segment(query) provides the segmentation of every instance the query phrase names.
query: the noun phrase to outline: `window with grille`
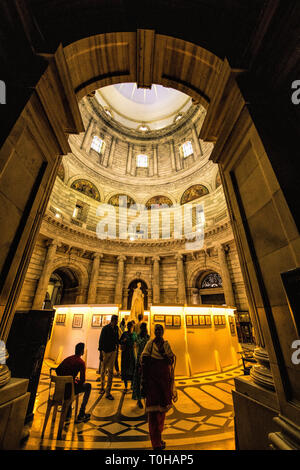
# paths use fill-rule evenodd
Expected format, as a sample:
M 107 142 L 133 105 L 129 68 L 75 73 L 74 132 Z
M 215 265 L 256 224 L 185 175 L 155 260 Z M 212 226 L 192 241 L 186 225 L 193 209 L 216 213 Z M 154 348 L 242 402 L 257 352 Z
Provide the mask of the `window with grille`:
M 180 148 L 182 156 L 185 158 L 193 154 L 193 149 L 192 142 L 190 141 L 186 141 L 186 142 L 182 144 Z
M 143 154 L 139 154 L 141 155 L 137 155 L 137 161 L 136 163 L 137 167 L 146 168 L 148 167 L 148 156 Z
M 100 154 L 102 151 L 104 147 L 104 140 L 99 137 L 95 135 L 93 138 L 91 146 L 91 148 Z

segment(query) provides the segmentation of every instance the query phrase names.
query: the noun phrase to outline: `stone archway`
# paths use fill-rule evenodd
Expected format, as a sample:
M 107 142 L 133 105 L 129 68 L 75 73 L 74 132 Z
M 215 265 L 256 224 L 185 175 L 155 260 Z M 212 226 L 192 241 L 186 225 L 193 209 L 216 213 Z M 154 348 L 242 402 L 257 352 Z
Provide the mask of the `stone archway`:
M 75 292 L 72 298 L 76 301 L 74 303 L 82 304 L 86 303 L 87 295 L 89 280 L 88 273 L 83 265 L 77 261 L 73 260 L 68 261 L 63 259 L 59 259 L 54 261 L 52 268 L 52 273 L 57 272 L 68 272 L 74 273 L 78 281 Z

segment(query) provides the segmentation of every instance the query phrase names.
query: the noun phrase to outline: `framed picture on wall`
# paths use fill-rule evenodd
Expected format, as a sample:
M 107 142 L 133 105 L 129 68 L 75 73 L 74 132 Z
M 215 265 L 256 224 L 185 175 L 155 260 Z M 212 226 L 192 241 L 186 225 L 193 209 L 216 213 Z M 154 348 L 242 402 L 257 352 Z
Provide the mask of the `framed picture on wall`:
M 211 325 L 211 316 L 209 315 L 205 315 L 205 324 L 207 325 Z
M 199 315 L 199 324 L 201 325 L 205 325 L 205 316 L 203 315 Z
M 230 323 L 230 330 L 232 335 L 234 335 L 236 332 L 234 323 Z
M 165 316 L 163 315 L 154 315 L 153 319 L 154 319 L 155 322 L 165 322 Z
M 226 325 L 226 318 L 223 314 L 222 316 L 222 324 L 225 325 Z
M 217 315 L 214 315 L 214 325 L 219 325 L 219 319 Z
M 102 315 L 98 314 L 94 314 L 93 316 L 92 314 L 92 324 L 91 326 L 95 328 L 103 326 L 102 325 Z
M 187 315 L 186 318 L 186 326 L 192 326 L 193 324 L 192 317 L 191 315 Z
M 173 320 L 173 326 L 179 326 L 177 327 L 181 326 L 181 316 L 179 315 L 174 315 Z
M 199 326 L 199 316 L 197 315 L 193 315 L 193 326 Z
M 66 320 L 66 314 L 57 314 L 56 317 L 56 324 L 64 325 Z
M 222 325 L 222 315 L 218 315 L 218 325 Z
M 73 317 L 72 328 L 82 328 L 83 322 L 83 314 L 74 314 Z
M 171 315 L 166 315 L 165 318 L 165 325 L 168 326 L 173 326 L 173 316 Z
M 111 319 L 111 315 L 105 315 L 103 316 L 102 317 L 102 327 L 105 326 L 110 323 Z M 125 316 L 125 320 L 126 322 L 126 318 Z
M 234 323 L 234 319 L 233 316 L 229 316 L 228 319 L 230 324 L 233 323 Z

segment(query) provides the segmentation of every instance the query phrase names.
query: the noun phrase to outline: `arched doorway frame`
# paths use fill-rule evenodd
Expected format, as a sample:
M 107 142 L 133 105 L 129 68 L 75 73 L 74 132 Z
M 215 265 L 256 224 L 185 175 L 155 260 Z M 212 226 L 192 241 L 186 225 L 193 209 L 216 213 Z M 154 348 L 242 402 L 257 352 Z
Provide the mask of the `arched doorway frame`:
M 74 272 L 78 279 L 78 295 L 76 301 L 76 303 L 84 304 L 86 301 L 87 292 L 89 283 L 89 278 L 88 273 L 86 269 L 82 264 L 75 260 L 58 259 L 54 261 L 51 274 L 57 270 L 61 268 L 67 268 Z
M 95 63 L 84 54 L 99 47 L 99 39 L 94 44 L 92 38 L 81 39 L 82 50 L 78 50 L 79 41 L 64 48 L 60 46 L 54 54 L 49 54 L 49 65 L 31 95 L 5 144 L 4 154 L 12 155 L 17 147 L 21 146 L 26 126 L 31 131 L 35 125 L 35 131 L 26 133 L 45 158 L 32 186 L 35 190 L 30 206 L 23 208 L 21 224 L 19 219 L 13 221 L 11 243 L 7 245 L 6 262 L 1 288 L 1 309 L 0 338 L 6 340 L 38 231 L 54 182 L 61 155 L 71 151 L 66 138 L 68 134 L 83 132 L 83 125 L 78 108 L 78 99 L 102 86 L 129 81 L 138 81 L 141 86 L 156 83 L 175 88 L 188 94 L 205 107 L 213 110 L 201 129 L 201 138 L 216 143 L 211 158 L 214 162 L 222 161 L 222 166 L 226 167 L 226 172 L 220 171 L 227 201 L 233 200 L 234 211 L 239 217 L 243 240 L 239 240 L 241 258 L 246 251 L 251 264 L 248 270 L 246 257 L 242 258 L 243 276 L 252 283 L 248 297 L 255 319 L 260 345 L 265 348 L 265 340 L 271 353 L 277 387 L 284 390 L 283 395 L 284 407 L 289 393 L 288 389 L 293 387 L 288 379 L 286 367 L 287 357 L 279 341 L 280 331 L 276 326 L 277 316 L 273 314 L 273 284 L 270 288 L 268 277 L 262 270 L 263 256 L 257 261 L 255 254 L 258 244 L 254 246 L 246 219 L 239 214 L 239 187 L 236 181 L 230 181 L 230 170 L 233 166 L 233 160 L 238 158 L 248 145 L 247 151 L 266 159 L 266 164 L 271 165 L 262 142 L 267 142 L 268 135 L 260 137 L 253 119 L 260 128 L 259 105 L 252 115 L 236 81 L 237 70 L 232 70 L 226 59 L 222 60 L 200 46 L 168 36 L 157 35 L 153 39 L 153 31 L 142 33 L 109 33 L 104 35 L 112 52 L 118 43 L 123 49 L 117 60 L 109 60 L 104 44 L 100 44 L 103 50 L 102 59 L 97 62 L 100 68 L 90 76 L 82 77 L 82 72 L 86 69 L 76 63 L 72 69 L 72 54 L 84 59 L 82 63 Z M 280 233 L 295 258 L 284 265 L 285 270 L 295 268 L 296 252 L 290 241 L 290 235 L 296 228 L 291 214 L 291 225 L 285 229 L 286 214 L 290 215 L 288 206 L 282 208 L 270 192 L 270 178 L 277 185 L 277 175 L 263 176 L 268 197 L 279 221 Z M 151 54 L 146 53 L 149 41 L 156 45 L 158 36 L 166 38 L 167 57 L 163 57 L 156 70 L 160 70 L 163 62 L 168 66 L 179 63 L 185 66 L 177 67 L 178 75 L 165 71 L 160 76 L 152 72 Z M 126 59 L 128 52 L 134 46 L 135 57 L 128 72 Z M 276 278 L 282 305 L 287 305 L 282 285 Z M 48 133 L 52 147 L 47 146 L 41 137 L 42 132 Z M 115 64 L 115 70 L 105 71 L 104 64 Z M 288 413 L 293 419 L 294 408 L 288 405 Z M 135 37 L 131 45 L 127 40 L 126 34 Z M 225 116 L 228 107 L 232 110 L 229 117 Z M 196 83 L 197 77 L 207 83 Z M 39 109 L 43 114 L 43 123 L 40 119 Z M 279 258 L 276 258 L 276 268 L 279 268 Z M 225 182 L 231 187 L 229 195 Z M 111 34 L 115 36 L 115 44 L 111 40 Z M 36 131 L 37 123 L 43 130 Z M 145 45 L 141 52 L 142 37 Z M 213 93 L 218 89 L 218 97 Z M 265 327 L 265 336 L 261 324 Z M 148 62 L 148 69 L 143 69 Z M 265 227 L 260 220 L 260 227 Z M 297 411 L 300 418 L 300 407 Z M 145 60 L 149 55 L 150 61 Z

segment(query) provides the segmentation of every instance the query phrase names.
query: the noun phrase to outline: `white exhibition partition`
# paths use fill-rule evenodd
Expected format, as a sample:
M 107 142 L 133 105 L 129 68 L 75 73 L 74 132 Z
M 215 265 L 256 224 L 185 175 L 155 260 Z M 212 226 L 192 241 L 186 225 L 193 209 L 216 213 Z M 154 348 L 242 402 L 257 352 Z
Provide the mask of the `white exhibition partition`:
M 225 307 L 205 306 L 198 306 L 196 307 L 185 307 L 185 324 L 187 332 L 187 344 L 191 370 L 192 374 L 215 370 L 219 371 L 228 366 L 237 365 L 239 360 L 237 353 L 240 349 L 235 325 L 234 314 L 234 309 Z M 225 318 L 224 322 L 216 325 L 214 320 L 215 316 Z M 206 316 L 210 318 L 205 324 L 201 324 L 200 317 L 206 320 Z M 198 317 L 198 325 L 194 325 L 194 316 Z M 230 320 L 232 320 L 232 328 Z
M 151 337 L 154 337 L 154 332 L 155 324 L 161 324 L 164 328 L 164 339 L 168 341 L 172 350 L 176 356 L 176 367 L 175 371 L 176 375 L 189 375 L 189 360 L 187 348 L 186 333 L 184 326 L 184 306 L 151 306 L 150 312 L 151 314 Z M 174 326 L 174 320 L 179 325 Z
M 238 353 L 241 349 L 237 335 L 234 316 L 234 308 L 220 306 L 186 306 L 156 305 L 150 307 L 150 312 L 145 312 L 149 333 L 153 339 L 155 324 L 159 323 L 163 325 L 165 330 L 164 337 L 169 343 L 176 356 L 176 375 L 185 376 L 212 371 L 221 371 L 223 368 L 240 363 Z M 84 342 L 86 346 L 85 360 L 88 368 L 98 369 L 99 363 L 99 355 L 98 346 L 100 334 L 103 326 L 109 322 L 113 314 L 119 315 L 119 324 L 122 318 L 128 319 L 130 311 L 119 311 L 118 305 L 69 305 L 55 307 L 56 311 L 52 333 L 46 352 L 45 357 L 54 360 L 57 364 L 66 357 L 74 354 L 75 346 L 78 342 Z
M 76 344 L 80 342 L 85 343 L 85 358 L 87 367 L 97 369 L 99 365 L 99 355 L 98 346 L 100 334 L 103 326 L 109 322 L 113 314 L 119 315 L 119 307 L 115 305 L 71 305 L 67 306 L 58 306 L 54 307 L 56 310 L 50 343 L 48 350 L 48 357 L 58 363 L 65 358 L 74 354 Z

